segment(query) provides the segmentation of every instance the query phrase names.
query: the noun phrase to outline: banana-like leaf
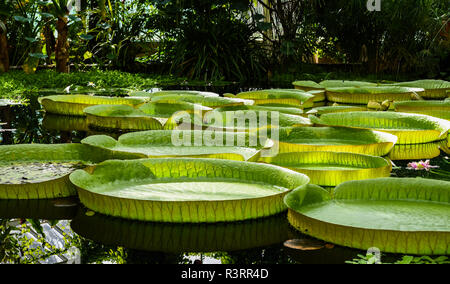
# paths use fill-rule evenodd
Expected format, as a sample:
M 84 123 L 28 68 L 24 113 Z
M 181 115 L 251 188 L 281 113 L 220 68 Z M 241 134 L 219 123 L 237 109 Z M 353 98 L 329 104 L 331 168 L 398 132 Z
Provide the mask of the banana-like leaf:
M 442 80 L 416 80 L 418 81 L 403 82 L 392 84 L 390 85 L 397 86 L 416 88 L 422 88 L 426 91 L 421 95 L 423 98 L 438 99 L 442 99 L 448 97 L 447 93 L 450 89 L 450 82 Z
M 328 113 L 345 112 L 359 111 L 363 111 L 367 110 L 367 107 L 359 106 L 324 106 L 320 107 L 316 107 L 308 111 L 307 114 L 311 114 L 320 116 L 320 115 Z
M 111 97 L 101 96 L 77 95 L 57 95 L 53 96 L 40 97 L 38 100 L 41 104 L 46 112 L 56 114 L 66 115 L 83 116 L 85 115 L 83 111 L 86 107 L 97 105 L 128 105 L 133 107 L 137 107 L 141 105 L 145 102 L 144 98 Z
M 184 95 L 164 95 L 153 97 L 150 102 L 161 103 L 172 103 L 187 102 L 213 108 L 228 106 L 251 105 L 255 103 L 251 100 L 247 100 L 235 98 L 222 97 L 204 96 L 200 96 L 192 94 L 188 94 Z
M 319 85 L 323 88 L 335 88 L 354 87 L 374 87 L 378 85 L 376 83 L 361 81 L 355 81 L 337 80 L 324 80 L 319 83 Z
M 167 120 L 164 118 L 153 117 L 140 110 L 128 105 L 97 105 L 85 108 L 84 112 L 87 118 L 87 122 L 89 126 L 98 129 L 118 130 L 129 131 L 158 130 L 162 129 Z
M 219 97 L 219 94 L 211 92 L 194 91 L 186 90 L 170 90 L 166 91 L 149 92 L 139 91 L 134 91 L 127 94 L 131 97 L 141 97 L 154 98 L 159 96 L 174 95 L 181 96 L 190 95 L 194 95 L 206 97 Z
M 408 102 L 394 102 L 394 107 L 396 112 L 410 113 L 414 113 L 427 115 L 443 119 L 450 120 L 450 101 L 412 101 Z
M 70 175 L 71 182 L 77 186 L 80 200 L 87 208 L 103 214 L 117 217 L 147 221 L 178 223 L 211 223 L 229 221 L 239 221 L 275 215 L 285 210 L 285 206 L 282 200 L 286 193 L 309 182 L 309 178 L 302 174 L 277 166 L 246 162 L 214 159 L 184 158 L 165 158 L 161 159 L 146 159 L 122 161 L 114 160 L 103 162 L 90 171 L 79 170 L 74 172 Z
M 387 156 L 390 160 L 410 160 L 431 159 L 440 156 L 440 148 L 442 144 L 442 140 L 437 142 L 426 143 L 420 144 L 398 144 L 394 146 Z
M 366 180 L 344 182 L 338 186 L 330 193 L 316 186 L 307 185 L 293 191 L 285 197 L 285 202 L 289 209 L 288 219 L 292 226 L 301 232 L 334 244 L 365 250 L 375 247 L 384 252 L 408 254 L 433 255 L 445 255 L 450 253 L 450 182 L 419 178 L 378 178 Z
M 324 90 L 325 88 L 319 84 L 313 81 L 294 81 L 292 84 L 295 88 L 296 89 L 302 90 L 308 92 L 308 91 L 317 90 Z
M 340 126 L 358 128 L 372 129 L 390 133 L 397 136 L 398 140 L 397 144 L 415 144 L 432 142 L 446 139 L 450 128 L 450 123 L 449 121 L 425 115 L 405 113 L 389 112 L 348 112 L 346 113 L 330 113 L 322 115 L 320 118 L 310 115 L 309 117 L 312 122 L 317 125 L 328 126 Z
M 311 179 L 311 183 L 323 186 L 335 186 L 345 181 L 368 179 L 382 177 L 389 177 L 392 167 L 390 162 L 383 158 L 374 156 L 343 152 L 298 152 L 294 153 L 281 153 L 274 157 L 263 157 L 258 161 L 284 167 L 305 174 Z
M 88 128 L 87 118 L 82 116 L 74 116 L 58 115 L 47 113 L 43 117 L 42 125 L 45 129 L 49 130 L 68 131 L 66 132 L 77 131 L 86 131 L 86 132 L 90 131 L 89 126 Z
M 236 98 L 254 100 L 255 104 L 256 105 L 277 104 L 293 106 L 299 108 L 308 108 L 312 107 L 314 102 L 316 99 L 315 95 L 300 90 L 292 89 L 264 89 L 266 90 L 249 91 L 236 94 Z
M 356 153 L 377 156 L 382 156 L 387 155 L 397 141 L 397 137 L 387 133 L 370 130 L 360 129 L 355 129 L 340 127 L 300 127 L 296 128 L 279 128 L 279 153 L 298 152 L 323 151 Z
M 0 219 L 11 219 L 15 218 L 26 219 L 32 218 L 50 220 L 71 220 L 76 216 L 78 205 L 78 201 L 74 196 L 69 198 L 24 200 L 10 199 L 0 199 Z
M 214 224 L 184 224 L 144 222 L 109 217 L 99 214 L 88 217 L 81 209 L 76 217 L 71 223 L 71 227 L 77 234 L 94 241 L 107 245 L 121 246 L 142 251 L 156 251 L 168 253 L 204 252 L 235 251 L 268 246 L 281 243 L 288 238 L 289 226 L 285 215 L 279 214 L 275 216 L 240 222 L 225 222 Z
M 412 88 L 392 86 L 376 86 L 372 87 L 368 86 L 369 87 L 352 87 L 330 88 L 326 88 L 326 96 L 328 101 L 341 103 L 362 104 L 367 104 L 374 101 L 376 102 L 391 101 L 409 101 L 420 98 L 426 90 L 419 88 Z
M 8 145 L 0 146 L 0 199 L 45 199 L 65 197 L 76 195 L 76 191 L 68 179 L 69 174 L 78 168 L 88 166 L 109 159 L 113 157 L 110 151 L 80 144 L 25 144 L 21 145 Z
M 154 158 L 171 157 L 198 157 L 250 161 L 257 160 L 261 150 L 271 146 L 272 140 L 262 137 L 258 137 L 244 132 L 240 133 L 202 130 L 156 130 L 124 134 L 117 140 L 105 135 L 97 135 L 88 137 L 81 141 L 81 143 L 110 150 L 116 153 L 132 153 L 146 157 Z

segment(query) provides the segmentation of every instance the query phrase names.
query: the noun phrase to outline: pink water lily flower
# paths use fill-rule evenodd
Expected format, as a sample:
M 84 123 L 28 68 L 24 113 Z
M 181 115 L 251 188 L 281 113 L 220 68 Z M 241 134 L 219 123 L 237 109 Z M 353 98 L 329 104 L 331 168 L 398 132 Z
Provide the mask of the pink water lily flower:
M 428 171 L 433 168 L 439 168 L 439 166 L 434 166 L 430 165 L 430 160 L 426 160 L 424 163 L 424 161 L 414 162 L 408 163 L 407 168 L 407 169 L 414 170 L 424 170 Z

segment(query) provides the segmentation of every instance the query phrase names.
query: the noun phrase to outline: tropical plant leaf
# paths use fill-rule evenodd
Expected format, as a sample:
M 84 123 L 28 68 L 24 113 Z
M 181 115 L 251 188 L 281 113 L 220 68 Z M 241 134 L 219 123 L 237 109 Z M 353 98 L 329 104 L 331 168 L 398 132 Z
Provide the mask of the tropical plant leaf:
M 345 113 L 331 113 L 325 114 L 318 118 L 312 115 L 308 116 L 315 125 L 334 126 L 340 126 L 378 130 L 396 135 L 399 138 L 397 144 L 415 144 L 432 142 L 446 139 L 450 126 L 449 121 L 425 115 L 404 113 L 388 112 L 349 112 Z
M 329 194 L 324 189 L 308 186 L 304 186 L 292 192 L 285 197 L 285 202 L 289 209 L 288 220 L 297 230 L 322 240 L 344 246 L 366 250 L 375 246 L 384 252 L 395 253 L 429 255 L 446 255 L 450 253 L 448 245 L 450 241 L 450 205 L 450 182 L 419 178 L 379 178 L 365 180 L 344 182 L 338 186 Z
M 353 153 L 337 152 L 299 152 L 295 153 L 282 153 L 272 157 L 261 157 L 258 162 L 262 162 L 281 166 L 305 174 L 311 179 L 311 183 L 323 186 L 335 186 L 345 181 L 366 179 L 382 177 L 389 177 L 392 169 L 391 163 L 383 158 L 372 156 Z
M 49 113 L 66 115 L 85 116 L 83 111 L 86 107 L 96 105 L 102 105 L 106 104 L 111 105 L 128 105 L 132 106 L 137 107 L 145 103 L 145 99 L 141 98 L 113 97 L 100 96 L 78 95 L 56 95 L 52 96 L 41 97 L 38 99 L 45 111 Z
M 271 146 L 271 141 L 266 138 L 261 138 L 245 133 L 241 133 L 201 130 L 157 130 L 123 134 L 117 141 L 109 136 L 101 135 L 91 136 L 84 139 L 81 143 L 111 150 L 115 153 L 133 153 L 153 158 L 170 157 L 197 157 L 227 159 L 238 160 L 257 160 L 262 149 Z
M 372 130 L 354 129 L 339 127 L 299 127 L 295 128 L 279 128 L 279 153 L 294 152 L 323 151 L 342 152 L 347 152 L 378 156 L 382 156 L 387 155 L 397 141 L 397 137 L 393 135 L 386 133 Z
M 70 180 L 77 186 L 80 200 L 87 208 L 103 214 L 131 219 L 177 223 L 184 222 L 195 223 L 208 222 L 239 221 L 274 215 L 285 210 L 282 199 L 287 192 L 309 182 L 309 178 L 302 174 L 279 167 L 254 163 L 208 159 L 170 158 L 172 159 L 145 159 L 130 161 L 106 161 L 96 166 L 94 170 L 89 173 L 83 170 L 76 171 L 70 175 Z

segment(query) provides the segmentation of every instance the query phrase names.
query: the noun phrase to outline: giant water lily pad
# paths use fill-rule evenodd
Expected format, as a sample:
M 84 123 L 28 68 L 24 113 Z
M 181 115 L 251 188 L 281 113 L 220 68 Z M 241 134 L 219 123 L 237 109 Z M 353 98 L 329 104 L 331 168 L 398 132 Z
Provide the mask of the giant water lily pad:
M 313 81 L 304 80 L 302 81 L 294 81 L 292 84 L 295 88 L 303 91 L 322 90 L 323 90 L 326 88 L 321 85 Z
M 288 194 L 285 199 L 285 203 L 289 207 L 288 220 L 297 230 L 322 240 L 344 246 L 366 250 L 374 246 L 384 252 L 427 255 L 440 254 L 445 255 L 450 253 L 450 199 L 450 182 L 418 178 L 380 178 L 366 180 L 345 182 L 336 187 L 331 194 L 317 186 L 306 185 Z
M 228 106 L 249 105 L 253 105 L 254 102 L 251 100 L 247 100 L 235 98 L 221 97 L 205 96 L 201 96 L 193 94 L 186 94 L 184 95 L 164 95 L 152 97 L 151 102 L 162 103 L 172 103 L 187 102 L 213 108 Z
M 342 80 L 325 80 L 318 83 L 324 88 L 335 88 L 354 87 L 374 87 L 378 85 L 375 83 L 362 81 Z
M 418 144 L 398 144 L 394 146 L 387 156 L 390 160 L 410 160 L 431 159 L 440 156 L 440 148 L 443 142 L 439 141 L 437 142 L 426 143 Z
M 200 224 L 185 224 L 146 222 L 129 220 L 121 218 L 115 218 L 98 214 L 89 217 L 81 210 L 71 223 L 71 227 L 77 234 L 96 242 L 108 245 L 121 246 L 142 251 L 155 251 L 169 253 L 203 252 L 236 251 L 279 244 L 288 238 L 289 225 L 284 214 L 239 222 L 223 222 L 215 224 L 204 223 Z
M 239 131 L 255 130 L 261 128 L 286 127 L 313 126 L 309 119 L 302 116 L 283 113 L 276 111 L 251 110 L 240 110 L 232 111 L 221 109 L 211 112 L 206 114 L 204 118 L 204 126 L 220 129 L 225 129 Z
M 390 133 L 397 136 L 398 140 L 397 144 L 415 144 L 432 142 L 446 139 L 450 126 L 449 121 L 425 115 L 390 112 L 349 112 L 345 113 L 330 113 L 322 115 L 320 118 L 310 115 L 309 117 L 313 124 L 331 126 L 343 126 L 348 127 L 372 129 Z
M 112 158 L 110 151 L 96 148 L 87 145 L 75 144 L 27 144 L 23 145 L 10 145 L 0 146 L 0 199 L 44 199 L 64 197 L 76 195 L 76 191 L 68 179 L 68 175 L 76 169 Z
M 307 108 L 312 107 L 315 100 L 315 96 L 311 94 L 304 92 L 300 90 L 290 89 L 267 89 L 265 90 L 249 91 L 236 94 L 236 98 L 252 100 L 255 102 L 255 105 L 278 104 L 286 105 L 301 108 Z
M 134 91 L 129 93 L 130 98 L 131 97 L 143 97 L 154 98 L 159 96 L 174 95 L 181 96 L 190 95 L 194 95 L 206 97 L 219 97 L 219 94 L 211 92 L 207 92 L 190 90 L 165 90 L 163 91 L 150 92 L 138 91 Z
M 212 108 L 192 103 L 180 101 L 176 103 L 166 103 L 150 102 L 143 105 L 138 109 L 149 115 L 156 117 L 168 118 L 172 117 L 176 113 L 182 111 L 190 113 L 194 113 L 200 115 L 207 112 L 212 110 Z
M 347 152 L 364 154 L 378 156 L 383 156 L 389 153 L 397 141 L 397 137 L 387 133 L 377 131 L 360 129 L 354 129 L 339 127 L 299 127 L 295 128 L 280 128 L 279 134 L 279 138 L 271 136 L 272 139 L 279 141 L 279 153 L 292 152 L 324 151 L 339 152 Z
M 46 112 L 55 114 L 68 115 L 83 116 L 85 115 L 83 111 L 85 107 L 96 105 L 127 105 L 137 107 L 147 101 L 143 98 L 114 97 L 99 96 L 79 95 L 55 95 L 51 96 L 42 97 L 38 99 L 41 104 Z
M 342 152 L 298 152 L 296 153 L 281 153 L 274 157 L 263 157 L 258 161 L 285 167 L 298 172 L 305 174 L 311 179 L 311 183 L 323 186 L 335 186 L 345 181 L 354 180 L 358 180 L 390 176 L 392 168 L 391 163 L 383 158 L 374 156 Z
M 320 115 L 328 113 L 345 112 L 362 111 L 366 111 L 368 107 L 362 106 L 322 106 L 320 107 L 316 107 L 308 111 L 307 114 L 312 114 L 320 116 Z
M 105 135 L 96 135 L 85 138 L 81 143 L 110 150 L 116 153 L 133 153 L 147 157 L 157 158 L 168 157 L 194 157 L 213 158 L 237 160 L 254 160 L 258 158 L 260 151 L 267 147 L 271 146 L 271 140 L 261 137 L 261 138 L 245 133 L 230 133 L 218 131 L 198 130 L 156 130 L 124 134 L 117 140 Z
M 238 221 L 274 215 L 281 212 L 285 209 L 282 199 L 287 192 L 309 182 L 309 178 L 302 174 L 280 167 L 246 162 L 218 160 L 219 159 L 167 158 L 163 159 L 146 159 L 122 161 L 107 161 L 98 165 L 91 171 L 78 170 L 70 175 L 70 180 L 77 186 L 80 200 L 87 208 L 106 215 L 138 220 L 179 223 L 192 223 L 232 221 Z
M 410 113 L 414 113 L 427 115 L 443 119 L 450 120 L 450 101 L 412 101 L 408 102 L 395 102 L 394 107 L 396 112 Z
M 391 85 L 398 86 L 416 88 L 422 88 L 426 90 L 421 96 L 425 98 L 438 99 L 442 99 L 447 97 L 447 93 L 450 89 L 450 82 L 442 80 L 416 80 L 418 81 L 402 82 L 393 84 Z
M 87 118 L 87 122 L 89 126 L 99 129 L 119 130 L 126 131 L 158 130 L 162 129 L 167 120 L 164 118 L 153 117 L 140 110 L 128 105 L 97 105 L 85 108 L 84 112 Z
M 274 104 L 276 105 L 253 105 L 249 106 L 245 105 L 243 106 L 239 106 L 223 107 L 214 109 L 217 111 L 224 112 L 230 112 L 242 110 L 243 111 L 248 111 L 246 110 L 255 111 L 263 111 L 270 112 L 272 111 L 287 114 L 300 116 L 304 114 L 303 109 L 294 107 L 292 106 L 280 105 Z
M 341 103 L 362 104 L 367 104 L 370 102 L 397 101 L 410 101 L 419 98 L 424 93 L 424 89 L 390 86 L 381 86 L 373 87 L 367 86 L 369 87 L 352 87 L 330 88 L 326 88 L 326 96 L 329 101 Z

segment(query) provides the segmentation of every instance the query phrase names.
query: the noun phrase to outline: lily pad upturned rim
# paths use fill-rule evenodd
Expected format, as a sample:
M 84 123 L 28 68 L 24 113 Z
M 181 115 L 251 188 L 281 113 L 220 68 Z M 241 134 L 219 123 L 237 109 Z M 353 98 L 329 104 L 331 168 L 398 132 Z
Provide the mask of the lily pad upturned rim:
M 96 135 L 90 136 L 82 140 L 81 143 L 96 147 L 103 148 L 112 151 L 113 155 L 127 154 L 139 156 L 143 158 L 192 157 L 203 158 L 211 158 L 250 161 L 256 161 L 259 157 L 263 149 L 270 147 L 274 143 L 269 139 L 264 137 L 260 138 L 253 134 L 233 132 L 224 132 L 217 130 L 153 130 L 149 131 L 144 131 L 122 134 L 117 140 L 107 135 Z M 191 136 L 191 146 L 196 147 L 193 149 L 200 150 L 205 149 L 206 144 L 202 143 L 201 145 L 196 146 L 195 142 L 198 137 L 203 138 L 206 134 L 209 137 L 217 133 L 222 134 L 226 144 L 227 138 L 225 135 L 232 135 L 235 145 L 239 145 L 238 140 L 242 136 L 250 143 L 250 138 L 257 142 L 256 147 L 235 147 L 236 149 L 232 151 L 227 150 L 223 147 L 219 146 L 217 147 L 219 151 L 208 152 L 191 154 L 188 152 L 180 155 L 172 151 L 165 153 L 148 153 L 139 148 L 151 147 L 150 148 L 161 146 L 163 150 L 168 147 L 174 150 L 181 150 L 185 147 L 186 151 L 190 149 L 182 145 L 178 146 L 173 144 L 173 135 L 183 135 L 187 134 Z M 246 153 L 243 148 L 248 148 Z M 260 141 L 265 141 L 263 145 Z
M 49 113 L 64 115 L 85 116 L 83 111 L 85 107 L 96 105 L 105 104 L 124 105 L 128 105 L 136 107 L 145 103 L 147 101 L 143 98 L 115 97 L 101 96 L 79 95 L 72 95 L 58 95 L 42 97 L 38 98 L 39 103 L 43 106 L 44 110 Z
M 211 159 L 187 158 L 162 158 L 158 159 L 120 160 L 110 160 L 99 164 L 88 171 L 82 170 L 77 170 L 70 175 L 70 180 L 77 187 L 80 200 L 88 208 L 102 214 L 129 219 L 145 221 L 177 223 L 209 223 L 235 221 L 239 221 L 275 215 L 285 210 L 283 198 L 287 192 L 308 183 L 310 179 L 305 175 L 280 167 L 247 162 Z M 145 184 L 151 181 L 169 181 L 168 179 L 180 180 L 181 177 L 184 181 L 211 180 L 213 183 L 216 179 L 245 182 L 252 184 L 256 182 L 284 188 L 286 191 L 254 198 L 213 200 L 180 200 L 176 201 L 135 198 L 123 196 L 119 197 L 96 192 L 97 188 L 104 188 L 109 184 L 117 186 L 126 186 L 126 184 Z
M 391 162 L 381 157 L 354 153 L 342 152 L 333 152 L 324 151 L 320 152 L 303 152 L 281 153 L 273 157 L 264 157 L 259 159 L 259 162 L 269 163 L 283 167 L 305 174 L 311 179 L 311 183 L 323 186 L 336 186 L 344 181 L 357 180 L 385 177 L 389 177 L 392 169 Z M 343 169 L 329 168 L 336 166 L 348 166 L 348 169 Z M 308 166 L 306 168 L 298 167 L 302 165 Z M 311 168 L 307 165 L 318 165 Z
M 342 127 L 307 127 L 285 128 L 280 128 L 279 137 L 279 152 L 299 152 L 320 151 L 347 152 L 378 156 L 383 156 L 388 154 L 397 142 L 398 138 L 391 134 L 384 132 L 367 129 L 353 129 Z M 310 143 L 316 139 L 317 143 Z M 327 140 L 331 142 L 328 143 L 322 143 Z M 356 145 L 354 141 L 361 141 Z
M 81 163 L 89 166 L 108 159 L 112 157 L 110 151 L 93 147 L 88 145 L 76 144 L 19 144 L 17 145 L 8 145 L 0 146 L 0 163 L 32 163 L 37 162 L 41 163 L 56 162 L 72 162 Z M 0 199 L 47 199 L 67 197 L 76 195 L 76 191 L 70 182 L 67 174 L 63 176 L 41 182 L 20 184 L 0 184 Z
M 296 229 L 313 237 L 344 246 L 366 250 L 371 247 L 376 247 L 384 252 L 395 253 L 429 255 L 442 255 L 449 254 L 450 227 L 437 230 L 420 229 L 420 225 L 414 222 L 409 223 L 407 228 L 393 229 L 390 224 L 372 224 L 374 220 L 360 220 L 358 224 L 349 225 L 347 220 L 341 220 L 334 217 L 335 221 L 327 221 L 328 216 L 323 215 L 321 219 L 307 215 L 311 208 L 319 208 L 333 202 L 362 202 L 366 201 L 371 204 L 377 202 L 388 203 L 392 200 L 396 202 L 411 202 L 411 215 L 414 211 L 413 206 L 418 202 L 422 204 L 444 204 L 448 206 L 450 194 L 450 182 L 444 181 L 420 178 L 395 178 L 389 177 L 355 181 L 348 181 L 339 185 L 330 193 L 319 186 L 311 185 L 306 185 L 293 191 L 285 196 L 284 202 L 288 207 L 288 220 Z M 388 213 L 382 205 L 379 210 Z M 353 216 L 358 216 L 356 211 L 352 211 Z
M 156 130 L 163 129 L 165 119 L 157 118 L 147 114 L 140 110 L 128 105 L 95 105 L 87 107 L 83 110 L 87 118 L 88 125 L 100 128 L 123 130 Z
M 354 111 L 356 112 L 334 113 L 323 114 L 320 118 L 313 115 L 309 115 L 309 119 L 316 125 L 323 126 L 346 127 L 356 129 L 370 129 L 390 133 L 398 137 L 397 144 L 414 144 L 427 143 L 446 139 L 448 133 L 450 129 L 450 122 L 446 120 L 426 115 L 418 114 L 395 112 L 368 112 Z M 411 126 L 390 126 L 391 123 L 397 125 L 400 123 L 404 124 L 408 124 Z M 380 123 L 380 126 L 375 125 Z

